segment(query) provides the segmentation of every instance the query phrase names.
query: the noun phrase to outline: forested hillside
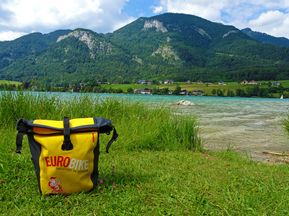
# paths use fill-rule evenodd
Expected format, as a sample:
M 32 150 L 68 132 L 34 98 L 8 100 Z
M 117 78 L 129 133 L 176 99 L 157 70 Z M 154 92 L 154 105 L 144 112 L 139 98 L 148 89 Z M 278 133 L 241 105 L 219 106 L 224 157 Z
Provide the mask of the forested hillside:
M 114 82 L 131 82 L 141 79 L 159 80 L 172 79 L 178 81 L 193 80 L 211 81 L 226 80 L 232 80 L 236 81 L 246 79 L 264 80 L 289 79 L 289 48 L 262 43 L 244 33 L 235 27 L 212 22 L 195 16 L 189 15 L 168 13 L 148 18 L 142 17 L 112 33 L 100 34 L 87 29 L 63 30 L 56 31 L 49 34 L 34 33 L 10 42 L 0 42 L 0 79 L 31 82 L 39 82 L 58 85 L 80 83 L 78 82 L 94 83 L 107 81 Z

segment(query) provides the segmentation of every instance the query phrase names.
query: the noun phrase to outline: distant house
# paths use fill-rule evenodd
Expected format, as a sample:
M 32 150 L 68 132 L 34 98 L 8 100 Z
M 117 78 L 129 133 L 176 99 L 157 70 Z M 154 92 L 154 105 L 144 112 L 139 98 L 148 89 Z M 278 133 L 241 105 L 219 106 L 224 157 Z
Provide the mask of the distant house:
M 175 82 L 172 80 L 166 80 L 165 79 L 164 84 L 173 84 Z
M 250 80 L 248 84 L 251 85 L 258 85 L 258 82 L 257 82 L 253 80 L 251 80 L 251 82 Z
M 138 80 L 137 83 L 138 84 L 151 85 L 152 85 L 152 81 L 142 80 Z
M 271 83 L 271 86 L 276 87 L 278 87 L 282 84 L 280 82 L 276 81 L 275 81 Z
M 137 84 L 147 84 L 147 81 L 145 80 L 139 80 L 138 79 Z
M 250 81 L 244 80 L 239 84 L 246 85 L 258 85 L 258 82 L 257 82 L 253 80 Z
M 134 90 L 134 94 L 141 94 L 148 95 L 152 94 L 152 90 L 150 89 L 144 88 L 146 89 L 136 89 Z

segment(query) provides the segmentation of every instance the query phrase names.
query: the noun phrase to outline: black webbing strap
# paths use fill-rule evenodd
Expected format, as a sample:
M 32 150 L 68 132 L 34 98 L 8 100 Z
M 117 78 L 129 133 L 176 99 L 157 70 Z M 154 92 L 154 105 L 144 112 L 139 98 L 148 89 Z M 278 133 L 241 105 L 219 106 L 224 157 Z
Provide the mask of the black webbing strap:
M 72 150 L 73 148 L 73 146 L 70 139 L 70 132 L 69 119 L 68 117 L 64 117 L 64 122 L 63 120 L 64 126 L 64 141 L 62 146 L 62 150 Z
M 22 143 L 24 134 L 28 133 L 27 132 L 27 126 L 24 121 L 25 120 L 21 119 L 17 122 L 16 128 L 18 132 L 16 138 L 16 151 L 14 152 L 21 154 L 22 147 Z
M 21 154 L 22 146 L 22 142 L 24 134 L 25 133 L 22 133 L 18 132 L 16 136 L 16 151 L 14 152 Z
M 116 129 L 113 127 L 113 132 L 112 137 L 108 143 L 107 142 L 106 149 L 106 153 L 109 153 L 109 149 L 113 142 L 117 140 L 118 136 Z

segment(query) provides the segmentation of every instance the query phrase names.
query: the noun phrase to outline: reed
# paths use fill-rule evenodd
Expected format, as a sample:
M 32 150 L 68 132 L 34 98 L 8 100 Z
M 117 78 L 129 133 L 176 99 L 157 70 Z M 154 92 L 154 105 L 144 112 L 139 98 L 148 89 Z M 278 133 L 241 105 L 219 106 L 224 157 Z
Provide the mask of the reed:
M 119 149 L 134 150 L 182 150 L 186 149 L 195 150 L 201 150 L 201 141 L 198 134 L 198 127 L 196 119 L 190 116 L 173 115 L 169 109 L 161 107 L 157 107 L 151 108 L 143 104 L 137 103 L 132 103 L 111 99 L 102 100 L 99 98 L 94 98 L 86 96 L 67 99 L 61 99 L 57 97 L 53 97 L 42 95 L 34 95 L 27 93 L 12 93 L 8 92 L 0 95 L 0 119 L 3 127 L 11 128 L 15 127 L 17 120 L 21 118 L 30 119 L 49 119 L 62 120 L 65 115 L 71 118 L 96 117 L 104 117 L 112 120 L 119 133 L 119 140 L 115 148 Z

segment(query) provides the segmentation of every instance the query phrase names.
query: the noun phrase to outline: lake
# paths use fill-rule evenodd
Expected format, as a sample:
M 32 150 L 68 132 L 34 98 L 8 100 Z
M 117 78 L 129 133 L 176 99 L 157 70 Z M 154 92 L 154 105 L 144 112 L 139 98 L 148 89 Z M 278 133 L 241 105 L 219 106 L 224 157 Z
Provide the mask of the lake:
M 246 153 L 256 160 L 265 160 L 269 157 L 263 154 L 264 151 L 269 151 L 282 152 L 289 151 L 289 137 L 282 126 L 282 122 L 289 113 L 289 100 L 262 98 L 216 97 L 176 96 L 144 95 L 114 94 L 74 93 L 38 93 L 55 96 L 62 98 L 69 98 L 87 96 L 101 98 L 114 98 L 136 102 L 142 102 L 153 106 L 158 105 L 166 106 L 172 108 L 177 114 L 186 114 L 198 117 L 200 128 L 200 133 L 204 143 L 205 148 L 212 150 L 218 150 L 231 149 Z M 175 105 L 178 100 L 187 100 L 193 102 L 194 106 L 187 106 Z

